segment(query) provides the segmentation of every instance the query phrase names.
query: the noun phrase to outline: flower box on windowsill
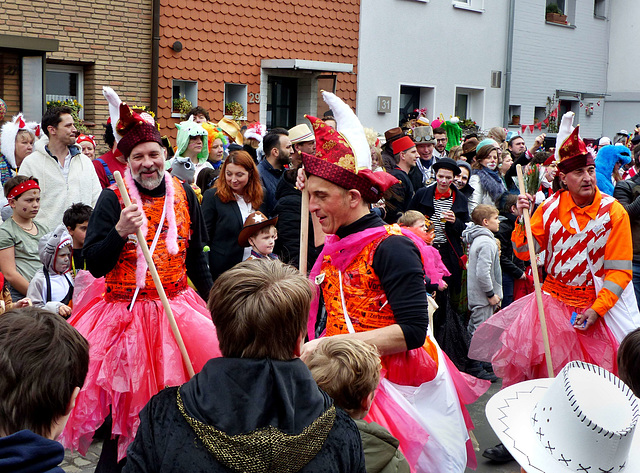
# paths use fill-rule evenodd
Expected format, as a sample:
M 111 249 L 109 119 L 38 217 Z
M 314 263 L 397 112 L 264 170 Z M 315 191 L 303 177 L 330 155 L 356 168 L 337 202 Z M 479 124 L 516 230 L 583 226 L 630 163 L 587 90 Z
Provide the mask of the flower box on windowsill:
M 546 13 L 546 21 L 552 23 L 560 24 L 563 25 L 567 25 L 567 15 L 556 13 Z

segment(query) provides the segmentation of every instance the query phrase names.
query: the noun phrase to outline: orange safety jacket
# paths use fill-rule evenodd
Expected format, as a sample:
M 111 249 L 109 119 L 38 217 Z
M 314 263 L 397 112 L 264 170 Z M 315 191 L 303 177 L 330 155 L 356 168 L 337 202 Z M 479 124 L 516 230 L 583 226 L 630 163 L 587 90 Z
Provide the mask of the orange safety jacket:
M 187 289 L 187 280 L 185 264 L 187 246 L 190 235 L 190 220 L 189 207 L 185 191 L 181 183 L 176 178 L 170 181 L 174 187 L 174 205 L 177 230 L 178 254 L 172 255 L 168 252 L 164 235 L 158 239 L 155 250 L 152 256 L 167 296 L 171 297 Z M 131 301 L 136 288 L 137 248 L 137 239 L 130 235 L 113 270 L 105 276 L 106 290 L 105 301 Z M 140 193 L 145 214 L 148 219 L 147 243 L 150 247 L 157 232 L 164 204 L 165 196 L 153 197 Z M 147 269 L 144 288 L 139 291 L 138 299 L 159 299 L 151 274 Z M 118 188 L 114 185 L 110 187 L 116 194 L 123 209 L 124 205 Z M 168 224 L 166 217 L 161 231 L 166 235 Z
M 593 203 L 583 208 L 577 207 L 568 191 L 560 191 L 542 203 L 531 218 L 531 228 L 535 242 L 536 252 L 545 251 L 544 264 L 547 275 L 542 289 L 561 301 L 578 308 L 591 308 L 601 316 L 613 307 L 632 278 L 632 259 L 633 253 L 629 218 L 627 212 L 613 197 L 601 194 L 597 188 Z M 511 237 L 515 255 L 522 260 L 530 260 L 524 225 L 517 225 Z M 602 290 L 596 295 L 592 272 L 598 277 L 605 279 Z M 580 229 L 575 229 L 575 222 Z

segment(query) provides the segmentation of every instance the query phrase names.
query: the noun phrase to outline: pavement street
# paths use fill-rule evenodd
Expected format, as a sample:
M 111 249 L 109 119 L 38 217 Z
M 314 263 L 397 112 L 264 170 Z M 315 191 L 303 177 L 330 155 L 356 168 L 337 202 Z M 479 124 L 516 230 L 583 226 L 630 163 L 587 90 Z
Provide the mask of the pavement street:
M 471 406 L 468 406 L 469 411 L 475 425 L 474 433 L 479 443 L 479 451 L 475 452 L 478 462 L 478 467 L 475 473 L 520 473 L 520 466 L 514 461 L 503 464 L 497 464 L 483 457 L 482 452 L 487 448 L 497 445 L 499 442 L 498 438 L 489 424 L 485 414 L 485 406 L 491 396 L 500 390 L 501 386 L 501 381 L 492 384 L 489 390 Z M 470 473 L 475 471 L 467 468 L 465 473 Z
M 100 454 L 102 447 L 102 441 L 94 441 L 88 451 L 86 457 L 81 456 L 78 452 L 71 453 L 69 450 L 65 450 L 65 455 L 64 460 L 60 465 L 66 473 L 94 473 Z
M 491 428 L 486 418 L 485 411 L 485 405 L 489 398 L 499 390 L 501 386 L 501 382 L 493 383 L 489 390 L 475 403 L 469 407 L 469 411 L 474 422 L 475 426 L 474 433 L 479 443 L 479 451 L 477 452 L 478 466 L 476 473 L 520 473 L 520 468 L 516 462 L 512 462 L 504 464 L 496 464 L 480 456 L 485 449 L 494 446 L 500 442 Z M 84 457 L 77 453 L 65 452 L 65 458 L 61 466 L 66 473 L 93 473 L 95 469 L 100 453 L 102 446 L 102 441 L 96 441 L 90 447 L 86 457 Z M 465 473 L 470 473 L 474 470 L 466 469 Z

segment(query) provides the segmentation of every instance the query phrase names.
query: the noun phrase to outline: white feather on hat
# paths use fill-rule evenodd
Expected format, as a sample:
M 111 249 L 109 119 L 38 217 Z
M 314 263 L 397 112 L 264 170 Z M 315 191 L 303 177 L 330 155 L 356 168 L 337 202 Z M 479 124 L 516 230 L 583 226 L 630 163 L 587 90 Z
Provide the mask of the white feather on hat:
M 570 136 L 574 129 L 573 125 L 572 125 L 575 114 L 574 112 L 566 112 L 563 116 L 557 132 L 555 152 L 555 161 L 559 163 L 560 162 L 559 149 L 566 139 Z
M 116 92 L 111 88 L 103 85 L 103 95 L 106 99 L 108 103 L 112 129 L 116 142 L 119 142 L 122 137 L 116 132 L 116 126 L 120 116 L 119 108 L 122 101 L 121 100 Z
M 329 106 L 333 112 L 337 124 L 336 127 L 337 131 L 344 136 L 354 153 L 356 160 L 356 172 L 360 169 L 370 169 L 371 165 L 371 151 L 362 125 L 358 118 L 349 106 L 333 93 L 322 91 L 323 99 Z

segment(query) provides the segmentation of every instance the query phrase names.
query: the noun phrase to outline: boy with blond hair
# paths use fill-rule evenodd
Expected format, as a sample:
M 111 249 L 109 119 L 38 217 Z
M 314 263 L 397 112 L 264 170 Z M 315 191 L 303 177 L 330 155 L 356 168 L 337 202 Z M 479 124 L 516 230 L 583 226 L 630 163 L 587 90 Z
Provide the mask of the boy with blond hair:
M 490 317 L 502 299 L 502 275 L 500 265 L 500 251 L 494 234 L 498 232 L 500 223 L 498 210 L 495 206 L 480 204 L 474 209 L 471 215 L 473 223 L 463 233 L 463 241 L 469 246 L 468 263 L 468 303 L 471 314 L 468 326 L 469 333 L 473 335 L 478 326 Z
M 410 468 L 402 453 L 398 450 L 399 442 L 385 428 L 374 422 L 368 423 L 364 419 L 371 407 L 376 389 L 379 383 L 381 366 L 379 354 L 375 346 L 356 339 L 329 337 L 321 342 L 314 352 L 305 361 L 312 375 L 319 387 L 333 398 L 336 405 L 346 411 L 356 423 L 362 439 L 367 472 L 409 472 Z

